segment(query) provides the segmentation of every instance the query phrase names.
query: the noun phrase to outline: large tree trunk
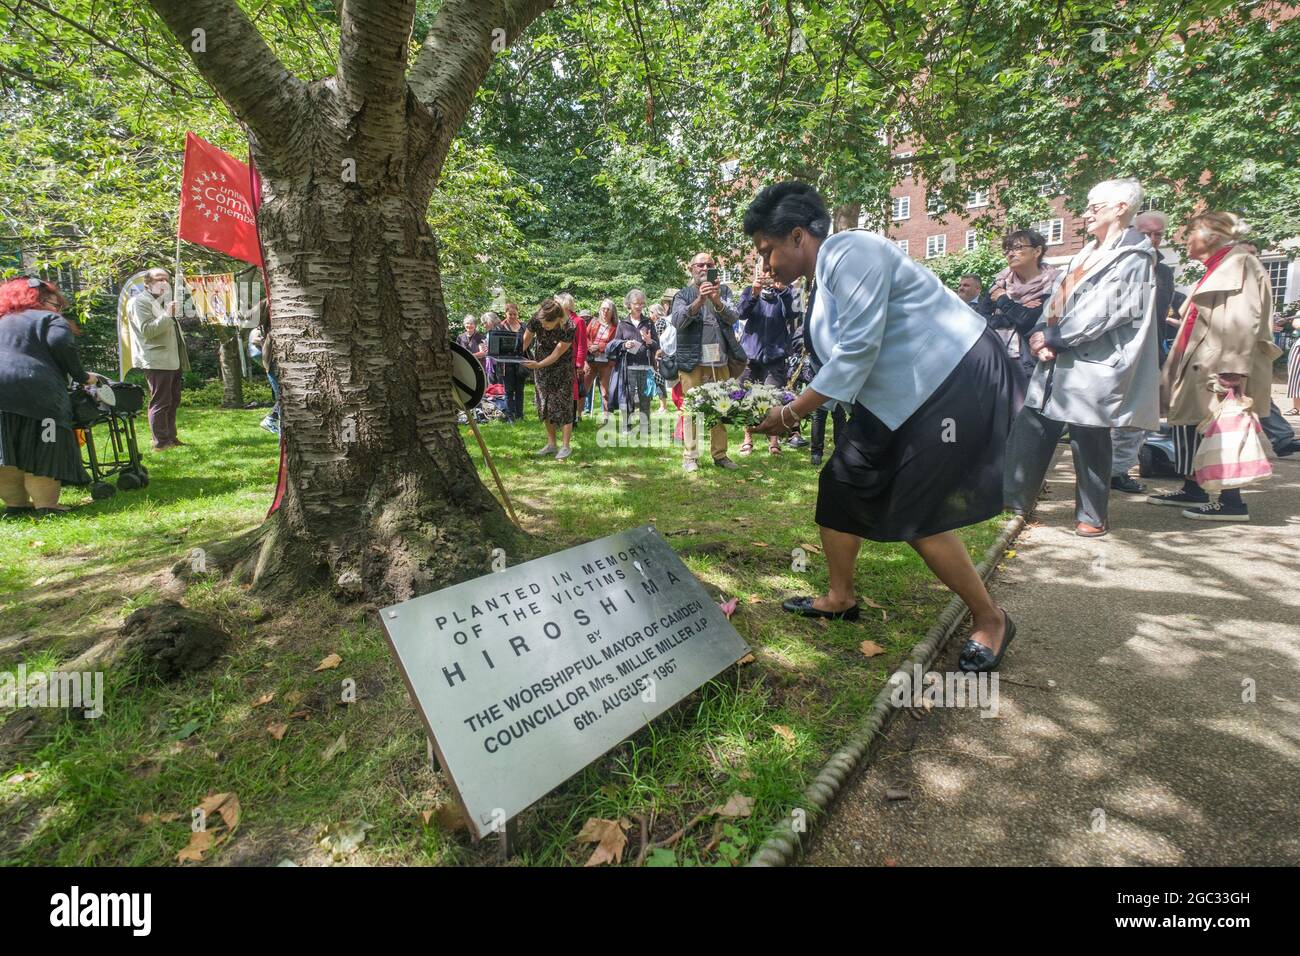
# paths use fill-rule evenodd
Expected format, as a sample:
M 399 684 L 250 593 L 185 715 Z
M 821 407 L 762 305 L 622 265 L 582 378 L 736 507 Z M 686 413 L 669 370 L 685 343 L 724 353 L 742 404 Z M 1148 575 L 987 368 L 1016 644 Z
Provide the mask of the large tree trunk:
M 341 6 L 338 74 L 306 84 L 283 67 L 236 0 L 149 0 L 201 73 L 247 126 L 263 188 L 258 220 L 271 299 L 271 358 L 281 383 L 281 426 L 286 458 L 286 491 L 281 508 L 258 532 L 259 549 L 246 562 L 258 584 L 295 586 L 323 578 L 339 590 L 381 601 L 399 600 L 488 571 L 493 546 L 513 551 L 518 534 L 479 478 L 457 428 L 448 331 L 435 242 L 425 219 L 434 181 L 493 58 L 554 0 L 445 0 L 407 72 L 416 0 L 350 0 Z
M 336 177 L 310 173 L 294 181 L 265 176 L 260 228 L 269 266 L 273 357 L 281 385 L 281 424 L 287 456 L 287 491 L 258 554 L 254 580 L 263 584 L 291 583 L 326 576 L 337 589 L 383 600 L 403 599 L 489 570 L 492 547 L 513 545 L 515 533 L 495 498 L 483 486 L 459 432 L 452 397 L 449 340 L 435 242 L 424 215 L 429 193 L 390 176 L 383 195 L 368 195 Z
M 243 376 L 240 355 L 240 339 L 233 331 L 224 329 L 218 331 L 218 359 L 223 389 L 222 408 L 242 408 L 244 403 L 243 392 Z
M 861 204 L 856 202 L 844 203 L 835 206 L 832 213 L 834 224 L 834 228 L 836 232 L 857 228 L 861 211 Z

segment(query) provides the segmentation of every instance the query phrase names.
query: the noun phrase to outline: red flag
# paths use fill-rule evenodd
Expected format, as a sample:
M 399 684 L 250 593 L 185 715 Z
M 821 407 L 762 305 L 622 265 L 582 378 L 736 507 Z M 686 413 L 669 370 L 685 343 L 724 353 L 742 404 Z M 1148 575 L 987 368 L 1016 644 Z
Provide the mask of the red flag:
M 250 194 L 250 171 L 246 165 L 191 133 L 187 132 L 180 204 L 179 238 L 210 248 L 255 265 L 262 264 L 253 200 Z

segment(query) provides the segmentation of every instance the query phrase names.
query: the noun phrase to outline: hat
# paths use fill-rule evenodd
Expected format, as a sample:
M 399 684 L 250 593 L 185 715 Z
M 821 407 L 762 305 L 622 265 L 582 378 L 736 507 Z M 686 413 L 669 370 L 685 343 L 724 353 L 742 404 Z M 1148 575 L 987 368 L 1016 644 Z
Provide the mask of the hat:
M 674 299 L 679 290 L 678 289 L 666 288 L 662 294 L 660 299 Z

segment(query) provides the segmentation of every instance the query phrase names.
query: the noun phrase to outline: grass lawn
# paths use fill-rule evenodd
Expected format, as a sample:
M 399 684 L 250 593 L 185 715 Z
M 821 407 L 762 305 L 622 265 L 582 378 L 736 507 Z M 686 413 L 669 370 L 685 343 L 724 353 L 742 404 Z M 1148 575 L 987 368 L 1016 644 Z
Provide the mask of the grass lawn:
M 730 473 L 704 464 L 696 477 L 682 475 L 680 449 L 598 447 L 593 420 L 583 420 L 567 462 L 531 458 L 545 442 L 534 418 L 522 425 L 491 424 L 482 429 L 534 548 L 510 563 L 644 523 L 654 523 L 713 595 L 740 598 L 733 623 L 755 651 L 755 661 L 726 672 L 521 815 L 518 864 L 581 865 L 595 848 L 575 840 L 588 817 L 632 820 L 625 862 L 638 856 L 640 817 L 657 842 L 737 793 L 754 798 L 753 813 L 723 827 L 705 818 L 650 863 L 708 866 L 743 861 L 863 713 L 892 668 L 923 635 L 948 597 L 908 546 L 866 544 L 858 566 L 859 593 L 883 606 L 855 625 L 794 619 L 779 608 L 785 596 L 824 589 L 825 571 L 812 518 L 817 478 L 805 450 L 769 457 L 763 444 Z M 102 718 L 60 717 L 14 742 L 14 712 L 0 709 L 0 864 L 170 864 L 188 842 L 190 811 L 210 792 L 235 792 L 242 808 L 236 831 L 206 858 L 216 864 L 329 863 L 321 833 L 360 821 L 372 825 L 350 863 L 454 865 L 494 861 L 493 841 L 475 844 L 455 825 L 448 791 L 426 762 L 423 730 L 382 636 L 374 608 L 307 592 L 291 605 L 274 605 L 222 580 L 191 583 L 184 603 L 217 615 L 235 637 L 233 652 L 202 673 L 177 684 L 136 683 L 108 672 Z M 257 427 L 264 412 L 185 405 L 178 420 L 187 448 L 147 455 L 151 486 L 97 503 L 75 488 L 63 498 L 80 509 L 58 518 L 0 522 L 0 670 L 47 670 L 69 662 L 120 627 L 124 615 L 159 598 L 168 567 L 191 551 L 258 524 L 272 498 L 277 440 Z M 965 530 L 969 550 L 979 556 L 996 537 L 998 521 Z M 496 487 L 467 428 L 465 438 L 486 484 Z M 346 677 L 356 683 L 357 702 L 344 705 L 339 688 Z M 858 648 L 865 639 L 882 645 L 887 653 L 867 659 Z M 792 570 L 792 550 L 807 549 L 807 571 Z M 336 669 L 314 670 L 331 653 L 343 658 Z M 267 729 L 275 723 L 289 726 L 279 741 Z

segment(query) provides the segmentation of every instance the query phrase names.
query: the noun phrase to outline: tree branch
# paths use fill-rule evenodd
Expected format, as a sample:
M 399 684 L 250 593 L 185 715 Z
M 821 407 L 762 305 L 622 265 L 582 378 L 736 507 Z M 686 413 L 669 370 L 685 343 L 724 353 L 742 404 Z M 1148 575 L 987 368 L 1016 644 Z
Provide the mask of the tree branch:
M 235 0 L 149 0 L 150 5 L 190 56 L 199 72 L 238 118 L 254 132 L 262 146 L 274 154 L 281 154 L 296 138 L 296 132 L 306 117 L 307 88 L 277 58 Z
M 408 85 L 416 97 L 434 116 L 436 129 L 430 160 L 433 169 L 440 169 L 451 142 L 468 112 L 476 91 L 490 68 L 494 54 L 513 42 L 533 20 L 554 4 L 554 0 L 444 0 L 408 76 Z
M 42 10 L 87 35 L 103 46 L 123 56 L 146 72 L 163 82 L 175 92 L 185 95 L 193 95 L 192 92 L 177 84 L 173 80 L 127 50 L 120 47 L 90 27 L 74 20 L 38 0 L 25 0 L 26 5 Z
M 338 71 L 339 85 L 345 103 L 354 109 L 363 105 L 396 104 L 401 113 L 405 96 L 405 77 L 416 5 L 415 0 L 345 0 L 340 21 L 340 51 Z

